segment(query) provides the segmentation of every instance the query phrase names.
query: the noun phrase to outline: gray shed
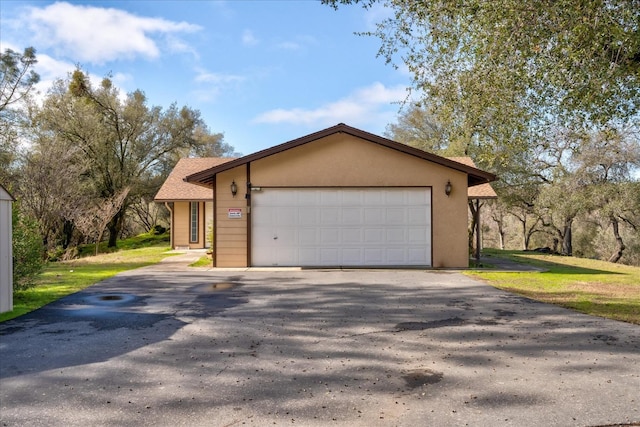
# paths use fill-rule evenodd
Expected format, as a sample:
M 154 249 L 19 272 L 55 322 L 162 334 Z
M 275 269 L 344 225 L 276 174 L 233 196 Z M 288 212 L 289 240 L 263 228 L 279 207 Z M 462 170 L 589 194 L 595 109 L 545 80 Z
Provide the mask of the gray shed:
M 12 202 L 15 200 L 9 192 L 0 184 L 0 313 L 13 310 L 13 268 L 12 245 Z

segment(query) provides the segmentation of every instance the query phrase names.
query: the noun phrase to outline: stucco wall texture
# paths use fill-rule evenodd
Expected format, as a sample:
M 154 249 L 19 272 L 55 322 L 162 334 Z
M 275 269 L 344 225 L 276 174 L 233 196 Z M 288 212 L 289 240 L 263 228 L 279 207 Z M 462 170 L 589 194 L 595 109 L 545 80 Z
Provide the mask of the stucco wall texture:
M 217 267 L 250 267 L 250 198 L 245 198 L 248 181 L 255 187 L 344 187 L 430 187 L 432 196 L 432 266 L 436 268 L 455 268 L 468 267 L 467 229 L 467 177 L 466 173 L 363 140 L 355 136 L 343 133 L 338 133 L 237 167 L 217 174 L 215 182 L 215 254 Z M 229 218 L 229 209 L 241 209 L 242 218 Z M 233 180 L 238 185 L 238 194 L 234 197 L 229 190 Z M 453 189 L 449 197 L 445 193 L 445 186 L 449 180 Z M 180 209 L 176 209 L 175 214 L 177 220 Z

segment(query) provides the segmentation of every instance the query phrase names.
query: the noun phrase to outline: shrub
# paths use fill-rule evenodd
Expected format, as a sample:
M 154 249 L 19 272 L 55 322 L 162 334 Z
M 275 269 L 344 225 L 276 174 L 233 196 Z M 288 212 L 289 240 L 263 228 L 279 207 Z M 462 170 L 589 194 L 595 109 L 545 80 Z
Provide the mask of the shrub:
M 151 228 L 151 229 L 149 233 L 153 235 L 160 235 L 164 234 L 167 230 L 166 228 L 161 225 L 157 224 Z
M 24 216 L 20 212 L 18 203 L 14 203 L 12 211 L 13 231 L 13 243 L 12 247 L 13 255 L 13 284 L 14 290 L 25 290 L 35 285 L 35 279 L 44 267 L 43 255 L 44 249 L 37 222 L 31 218 Z

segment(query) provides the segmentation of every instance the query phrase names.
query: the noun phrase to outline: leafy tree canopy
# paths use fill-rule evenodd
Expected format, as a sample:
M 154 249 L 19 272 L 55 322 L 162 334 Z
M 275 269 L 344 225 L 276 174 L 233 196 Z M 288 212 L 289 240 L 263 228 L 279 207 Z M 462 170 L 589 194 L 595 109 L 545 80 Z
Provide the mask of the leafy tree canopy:
M 517 122 L 532 128 L 552 118 L 558 124 L 601 124 L 617 120 L 626 120 L 638 113 L 640 105 L 640 0 L 534 0 L 523 2 L 519 0 L 471 1 L 448 0 L 432 1 L 400 0 L 322 0 L 336 9 L 340 4 L 360 4 L 367 8 L 379 3 L 389 9 L 393 15 L 378 23 L 375 31 L 366 34 L 377 36 L 381 41 L 380 55 L 392 64 L 404 63 L 413 76 L 413 83 L 441 114 L 452 114 L 464 119 L 468 127 L 493 125 L 497 122 L 506 123 L 512 131 L 517 131 Z
M 181 156 L 205 152 L 220 155 L 233 151 L 233 147 L 223 143 L 223 134 L 211 134 L 201 118 L 199 111 L 173 104 L 166 109 L 156 106 L 149 106 L 143 92 L 139 89 L 123 97 L 107 75 L 99 85 L 93 85 L 86 74 L 78 68 L 65 80 L 57 80 L 34 119 L 40 143 L 74 147 L 76 153 L 73 162 L 83 171 L 78 180 L 93 191 L 92 197 L 105 201 L 121 193 L 125 188 L 129 189 L 108 225 L 110 246 L 114 246 L 122 228 L 126 212 L 134 201 L 155 192 L 152 184 L 169 170 Z
M 25 97 L 32 88 L 40 79 L 39 75 L 33 70 L 33 65 L 37 64 L 36 55 L 36 50 L 32 47 L 27 47 L 22 54 L 7 48 L 4 53 L 0 53 L 0 111 L 2 111 L 12 104 L 19 101 Z
M 14 166 L 18 144 L 19 132 L 19 110 L 15 107 L 26 98 L 40 78 L 32 68 L 37 62 L 34 48 L 28 47 L 22 54 L 7 48 L 4 53 L 0 52 L 0 182 L 7 184 L 15 179 Z

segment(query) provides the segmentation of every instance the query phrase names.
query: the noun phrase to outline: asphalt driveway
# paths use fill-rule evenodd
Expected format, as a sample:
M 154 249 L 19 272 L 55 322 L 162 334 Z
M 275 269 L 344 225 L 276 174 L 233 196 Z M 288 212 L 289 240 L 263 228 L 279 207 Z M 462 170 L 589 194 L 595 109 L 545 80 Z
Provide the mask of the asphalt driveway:
M 122 274 L 21 318 L 0 324 L 0 426 L 238 426 L 243 425 L 470 426 L 594 426 L 640 422 L 640 326 L 586 316 L 499 291 L 455 272 L 367 270 L 335 271 L 204 271 L 185 268 L 185 258 L 176 257 L 161 264 Z

